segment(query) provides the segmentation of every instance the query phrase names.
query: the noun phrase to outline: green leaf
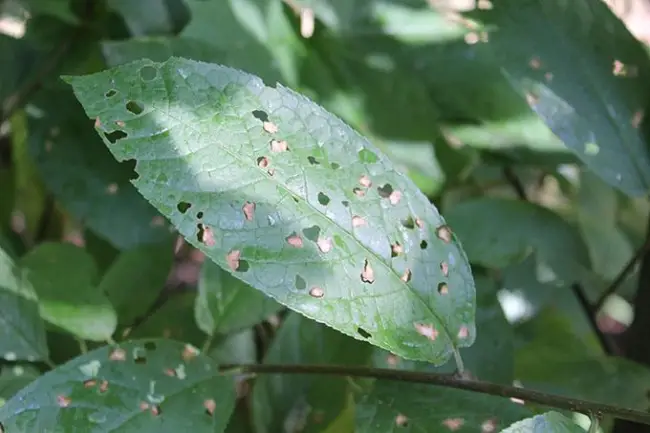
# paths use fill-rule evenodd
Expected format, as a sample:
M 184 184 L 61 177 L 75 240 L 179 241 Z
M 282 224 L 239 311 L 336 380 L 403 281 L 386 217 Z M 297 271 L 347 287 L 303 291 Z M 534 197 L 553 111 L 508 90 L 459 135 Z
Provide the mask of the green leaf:
M 236 364 L 257 363 L 257 351 L 255 341 L 255 334 L 252 329 L 247 329 L 242 331 L 223 337 L 214 344 L 214 348 L 209 352 L 209 356 L 214 359 L 220 364 Z
M 12 366 L 5 366 L 0 368 L 0 407 L 2 407 L 6 401 L 12 397 L 31 382 L 40 376 L 40 373 L 34 366 L 17 364 Z
M 497 30 L 490 32 L 488 44 L 500 62 L 503 71 L 513 86 L 560 139 L 597 174 L 604 180 L 629 195 L 642 195 L 648 192 L 650 184 L 650 155 L 642 130 L 643 114 L 647 107 L 650 84 L 650 60 L 640 44 L 604 2 L 589 0 L 569 2 L 558 0 L 512 0 L 499 2 L 492 10 L 475 13 L 476 17 Z
M 355 338 L 362 339 L 410 359 L 444 363 L 457 348 L 470 346 L 474 340 L 474 284 L 465 254 L 435 208 L 410 180 L 400 174 L 378 149 L 320 106 L 280 85 L 275 88 L 265 87 L 259 78 L 227 67 L 174 58 L 161 64 L 143 60 L 92 75 L 66 78 L 117 160 L 136 159 L 137 189 L 174 224 L 188 241 L 229 272 L 287 306 Z M 113 143 L 107 138 L 117 133 L 123 138 Z M 449 290 L 438 292 L 437 287 L 445 283 Z
M 482 197 L 465 201 L 453 207 L 447 212 L 446 217 L 451 227 L 462 242 L 471 262 L 488 267 L 503 267 L 521 261 L 534 252 L 561 278 L 569 280 L 575 277 L 576 266 L 589 267 L 589 258 L 585 245 L 577 230 L 558 215 L 548 209 L 532 203 L 514 200 L 490 197 Z
M 558 412 L 550 411 L 518 422 L 503 430 L 502 433 L 544 433 L 548 432 L 561 433 L 584 433 L 584 429 L 568 418 Z
M 33 103 L 34 111 L 29 119 L 29 147 L 42 176 L 47 181 L 46 186 L 69 212 L 119 249 L 131 248 L 141 244 L 160 242 L 170 237 L 168 223 L 140 196 L 130 182 L 133 173 L 132 164 L 117 164 L 93 133 L 91 126 L 71 94 L 63 86 L 41 91 Z
M 269 297 L 228 273 L 222 268 L 208 259 L 202 266 L 198 286 L 198 292 L 194 309 L 197 324 L 201 330 L 210 335 L 215 333 L 225 334 L 257 324 L 280 310 L 282 306 Z
M 15 265 L 13 260 L 4 250 L 0 249 L 0 356 L 8 361 L 25 360 L 45 360 L 48 356 L 48 348 L 46 343 L 44 323 L 39 314 L 39 309 L 37 297 L 29 281 L 22 270 Z
M 119 325 L 130 325 L 136 319 L 148 311 L 162 291 L 172 266 L 174 256 L 172 242 L 166 242 L 162 244 L 145 245 L 121 253 L 104 275 L 99 285 L 100 292 L 105 294 L 117 312 Z
M 32 16 L 39 15 L 48 15 L 59 19 L 70 24 L 79 24 L 79 19 L 70 9 L 70 0 L 22 0 L 25 6 Z
M 522 405 L 511 402 L 510 399 L 475 393 L 468 391 L 438 387 L 429 385 L 377 380 L 370 392 L 359 399 L 356 409 L 356 433 L 430 433 L 451 431 L 466 432 L 486 432 L 497 431 L 513 422 L 532 415 L 531 411 Z
M 108 0 L 107 6 L 120 14 L 123 18 L 132 35 L 137 36 L 156 34 L 164 34 L 171 33 L 172 29 L 172 24 L 165 0 L 140 0 L 136 2 L 129 0 Z
M 83 249 L 70 244 L 48 242 L 41 244 L 27 253 L 21 260 L 21 265 L 28 273 L 27 275 L 38 297 L 41 316 L 47 321 L 60 327 L 82 339 L 97 341 L 105 341 L 111 338 L 117 324 L 116 313 L 106 296 L 96 287 L 97 271 L 96 266 L 91 256 Z
M 313 433 L 320 432 L 336 419 L 345 408 L 348 402 L 349 384 L 347 379 L 313 375 L 264 375 L 257 378 L 254 386 L 252 399 L 254 423 L 257 433 L 269 433 L 300 430 L 305 433 Z M 371 346 L 359 342 L 320 324 L 292 312 L 288 317 L 280 329 L 264 359 L 264 363 L 281 364 L 329 364 L 346 365 L 365 364 L 369 358 Z
M 115 66 L 146 58 L 160 62 L 168 60 L 171 56 L 180 56 L 196 60 L 210 62 L 219 62 L 226 58 L 225 53 L 207 42 L 179 37 L 165 37 L 156 36 L 152 37 L 140 37 L 119 41 L 102 41 L 102 51 L 108 65 Z
M 149 431 L 172 432 L 188 431 L 211 433 L 224 431 L 234 407 L 235 391 L 232 377 L 220 375 L 216 364 L 193 347 L 169 340 L 139 340 L 122 344 L 116 347 L 104 347 L 79 357 L 42 376 L 17 394 L 0 409 L 0 420 L 6 432 L 49 431 L 63 429 L 67 431 L 115 431 L 128 432 Z

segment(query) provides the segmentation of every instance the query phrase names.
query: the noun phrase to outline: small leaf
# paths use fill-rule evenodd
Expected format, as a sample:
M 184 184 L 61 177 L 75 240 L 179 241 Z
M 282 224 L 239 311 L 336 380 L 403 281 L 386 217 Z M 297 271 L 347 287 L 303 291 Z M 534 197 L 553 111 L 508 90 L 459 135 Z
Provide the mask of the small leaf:
M 173 262 L 173 246 L 170 241 L 162 244 L 145 245 L 128 250 L 120 254 L 104 275 L 99 285 L 100 292 L 105 294 L 117 312 L 119 324 L 124 325 L 130 325 L 136 319 L 148 311 L 163 290 Z
M 349 384 L 346 379 L 312 375 L 308 376 L 286 375 L 262 375 L 255 381 L 252 398 L 254 423 L 257 433 L 270 433 L 299 430 L 305 433 L 321 432 L 342 413 L 348 404 Z M 292 312 L 284 322 L 264 360 L 265 363 L 282 364 L 330 364 L 347 365 L 364 364 L 369 358 L 371 346 L 359 342 L 320 324 Z
M 604 180 L 627 194 L 636 196 L 645 195 L 650 187 L 650 155 L 644 136 L 642 124 L 647 122 L 647 97 L 650 79 L 650 60 L 640 44 L 604 2 L 585 0 L 568 2 L 561 0 L 510 0 L 497 2 L 491 10 L 480 10 L 473 16 L 496 30 L 490 32 L 488 46 L 496 56 L 505 75 L 513 86 L 556 135 L 588 166 Z M 567 63 L 567 57 L 575 60 Z
M 48 355 L 48 348 L 46 343 L 44 323 L 40 316 L 37 297 L 26 275 L 15 265 L 13 260 L 4 250 L 0 249 L 0 357 L 9 361 L 24 360 L 34 361 L 47 359 Z
M 106 296 L 96 287 L 97 269 L 92 257 L 82 249 L 71 244 L 48 243 L 41 244 L 26 254 L 21 260 L 21 264 L 28 272 L 28 277 L 38 296 L 41 315 L 45 320 L 60 327 L 82 339 L 97 341 L 105 341 L 111 338 L 117 324 L 116 313 Z
M 570 419 L 558 412 L 550 411 L 515 423 L 501 432 L 504 433 L 545 433 L 549 432 L 560 433 L 584 433 L 584 429 Z
M 0 421 L 6 431 L 52 431 L 56 429 L 88 431 L 96 430 L 130 432 L 153 431 L 185 431 L 212 433 L 224 431 L 234 407 L 235 391 L 232 378 L 220 375 L 216 364 L 193 348 L 181 343 L 167 340 L 136 340 L 113 347 L 104 347 L 79 357 L 49 372 L 33 382 L 0 408 Z
M 92 75 L 66 78 L 117 160 L 135 159 L 138 178 L 134 183 L 142 195 L 171 220 L 188 241 L 229 272 L 287 306 L 347 334 L 409 358 L 444 363 L 457 348 L 470 346 L 474 340 L 474 286 L 466 256 L 442 217 L 410 180 L 397 172 L 383 154 L 337 118 L 305 98 L 280 85 L 266 88 L 259 78 L 231 68 L 175 58 L 161 64 L 143 60 Z M 105 137 L 116 130 L 116 120 L 125 136 L 116 142 Z M 392 258 L 391 246 L 399 242 L 405 253 Z M 433 288 L 444 281 L 450 289 L 443 296 Z M 130 102 L 143 107 L 140 115 L 128 111 Z M 367 187 L 365 198 L 357 197 L 354 188 Z M 263 124 L 271 121 L 279 130 L 274 135 Z M 253 220 L 249 215 L 252 209 L 244 210 L 250 203 L 255 205 Z M 332 248 L 325 253 L 322 241 L 331 242 Z M 367 177 L 373 184 L 369 188 L 359 182 Z M 447 264 L 448 273 L 442 276 L 441 263 Z M 104 96 L 111 91 L 119 92 L 117 98 Z M 277 141 L 287 141 L 278 152 Z M 155 78 L 143 79 L 143 71 Z M 259 160 L 269 163 L 261 168 Z
M 262 321 L 278 311 L 282 306 L 259 291 L 254 289 L 242 281 L 234 277 L 212 261 L 206 260 L 202 266 L 195 306 L 195 315 L 198 326 L 206 333 L 210 335 L 214 333 L 226 334 L 236 330 L 252 326 Z

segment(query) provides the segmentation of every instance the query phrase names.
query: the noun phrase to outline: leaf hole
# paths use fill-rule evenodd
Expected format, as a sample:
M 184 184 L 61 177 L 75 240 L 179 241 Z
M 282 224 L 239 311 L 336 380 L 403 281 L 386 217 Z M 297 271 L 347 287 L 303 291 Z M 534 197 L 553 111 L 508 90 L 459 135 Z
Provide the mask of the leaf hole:
M 156 343 L 152 341 L 149 341 L 144 343 L 144 346 L 147 351 L 154 351 L 158 348 L 157 347 Z
M 178 211 L 184 214 L 191 208 L 192 204 L 187 202 L 182 201 L 178 203 L 177 206 Z
M 410 216 L 406 219 L 401 221 L 402 226 L 408 229 L 414 229 L 415 227 L 415 219 L 414 221 L 413 217 Z
M 147 362 L 146 352 L 143 351 L 145 350 L 135 350 L 133 354 L 134 358 L 134 362 L 137 364 L 146 364 Z
M 201 211 L 199 211 L 196 216 L 197 216 L 197 219 L 202 219 L 204 215 L 205 214 Z
M 439 283 L 437 289 L 439 294 L 442 295 L 447 295 L 449 291 L 448 285 L 444 282 L 440 282 L 442 283 Z
M 104 131 L 104 135 L 108 141 L 112 144 L 114 144 L 119 140 L 127 137 L 127 133 L 124 132 L 119 130 L 117 130 L 109 133 Z
M 242 272 L 242 273 L 246 272 L 250 269 L 250 265 L 248 261 L 244 260 L 240 260 L 239 262 L 239 266 L 236 271 L 238 272 Z
M 378 161 L 378 159 L 377 155 L 373 152 L 365 148 L 362 148 L 358 153 L 359 161 L 363 163 L 374 163 Z
M 128 101 L 126 105 L 126 109 L 133 114 L 137 115 L 141 114 L 144 110 L 144 106 L 141 104 L 135 101 Z
M 367 331 L 360 327 L 357 327 L 357 333 L 365 339 L 368 339 L 372 337 L 372 335 Z
M 310 227 L 309 227 L 302 230 L 304 237 L 313 242 L 317 242 L 321 232 L 321 228 L 319 226 L 315 225 Z
M 305 279 L 300 276 L 301 275 L 296 275 L 295 280 L 295 287 L 296 289 L 301 291 L 306 289 L 307 285 Z
M 330 202 L 331 201 L 330 197 L 323 193 L 324 192 L 319 192 L 317 197 L 319 204 L 324 205 L 322 206 L 327 206 Z
M 252 113 L 255 118 L 263 122 L 267 122 L 269 119 L 268 115 L 265 111 L 261 110 L 256 110 L 252 111 Z
M 391 184 L 386 184 L 377 188 L 379 193 L 380 197 L 385 198 L 389 198 L 391 194 L 392 194 L 394 190 Z
M 420 248 L 424 250 L 425 249 L 428 247 L 428 244 L 426 240 L 422 240 L 420 243 Z
M 309 163 L 312 165 L 320 165 L 320 163 L 315 157 L 311 156 L 310 156 L 307 158 Z
M 333 161 L 330 165 L 331 168 L 335 170 L 339 169 L 340 168 L 340 164 L 334 162 Z
M 348 202 L 350 201 L 344 200 L 341 202 L 343 206 L 347 208 L 348 206 L 349 208 L 350 203 Z
M 156 78 L 158 71 L 155 67 L 147 65 L 140 69 L 140 77 L 145 81 L 150 81 Z
M 105 97 L 109 98 L 115 96 L 117 94 L 116 90 L 112 89 L 105 93 Z

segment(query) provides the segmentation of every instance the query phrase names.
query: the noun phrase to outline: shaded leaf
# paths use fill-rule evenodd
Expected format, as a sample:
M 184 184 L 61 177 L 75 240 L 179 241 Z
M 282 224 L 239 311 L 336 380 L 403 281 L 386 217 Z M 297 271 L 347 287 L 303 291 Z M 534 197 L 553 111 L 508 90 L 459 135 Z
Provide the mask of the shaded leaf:
M 41 316 L 46 320 L 83 339 L 98 341 L 105 341 L 111 338 L 117 324 L 116 313 L 106 296 L 96 287 L 97 271 L 96 266 L 91 256 L 84 250 L 71 244 L 46 242 L 41 244 L 27 253 L 21 260 L 21 265 L 28 273 L 27 275 L 38 297 Z
M 214 359 L 220 364 L 245 364 L 249 363 L 252 364 L 257 362 L 257 351 L 255 341 L 255 335 L 252 329 L 247 329 L 236 333 L 222 337 L 214 344 L 214 348 L 209 352 L 209 356 Z
M 287 306 L 351 336 L 365 340 L 408 358 L 443 363 L 455 348 L 470 346 L 474 339 L 474 288 L 471 273 L 462 249 L 440 215 L 410 180 L 394 171 L 392 164 L 372 145 L 331 114 L 285 87 L 269 88 L 254 76 L 226 67 L 173 58 L 161 64 L 143 60 L 86 77 L 66 77 L 90 117 L 96 119 L 96 129 L 118 160 L 136 158 L 139 178 L 134 182 L 139 191 L 170 219 L 188 241 L 229 272 Z M 105 135 L 119 131 L 124 138 L 112 144 Z M 434 288 L 444 281 L 450 290 L 440 294 Z M 137 115 L 128 111 L 127 106 L 139 106 Z M 161 104 L 167 107 L 163 112 L 155 108 Z M 113 89 L 114 97 L 104 96 Z
M 46 186 L 70 213 L 119 249 L 129 248 L 145 243 L 154 243 L 167 239 L 169 235 L 168 224 L 137 192 L 130 182 L 133 173 L 132 164 L 117 164 L 93 133 L 91 125 L 84 117 L 72 95 L 58 87 L 41 92 L 33 103 L 39 113 L 29 118 L 29 147 L 43 178 L 47 180 Z M 116 215 L 115 209 L 121 210 Z
M 108 65 L 115 66 L 146 58 L 160 62 L 168 60 L 171 56 L 180 56 L 194 60 L 218 62 L 225 58 L 225 53 L 209 43 L 185 37 L 172 37 L 155 36 L 151 37 L 140 37 L 119 41 L 102 41 L 102 51 Z
M 70 0 L 22 0 L 23 3 L 32 16 L 39 15 L 48 15 L 59 19 L 70 24 L 79 24 L 79 18 L 70 10 Z
M 254 386 L 252 399 L 254 423 L 257 433 L 269 433 L 299 430 L 306 433 L 320 432 L 338 417 L 345 408 L 348 402 L 349 384 L 346 378 L 337 378 L 314 375 L 269 375 L 258 376 Z M 291 312 L 281 327 L 264 359 L 264 363 L 281 364 L 331 364 L 344 365 L 365 364 L 369 358 L 371 346 L 359 342 L 320 324 Z
M 165 0 L 141 0 L 134 2 L 127 0 L 107 0 L 108 7 L 118 12 L 123 18 L 132 35 L 135 36 L 170 33 L 172 29 L 172 24 Z
M 103 276 L 99 285 L 100 292 L 105 294 L 117 312 L 119 325 L 129 325 L 136 319 L 148 311 L 163 290 L 172 266 L 174 256 L 172 242 L 166 242 L 161 244 L 144 245 L 121 253 Z
M 24 360 L 34 361 L 48 359 L 48 349 L 45 338 L 45 330 L 43 321 L 40 316 L 37 297 L 26 275 L 15 264 L 13 260 L 4 250 L 0 249 L 0 357 L 9 361 Z
M 545 433 L 550 431 L 560 433 L 584 433 L 584 429 L 565 416 L 558 412 L 550 411 L 518 422 L 503 430 L 503 433 Z
M 512 0 L 499 2 L 493 9 L 474 14 L 486 24 L 497 28 L 489 35 L 489 43 L 509 81 L 556 135 L 605 181 L 630 195 L 644 195 L 650 186 L 650 156 L 641 128 L 648 102 L 650 75 L 650 60 L 640 44 L 604 2 L 587 0 L 568 2 L 561 0 Z M 576 59 L 572 62 L 566 62 L 567 58 Z
M 144 430 L 166 432 L 187 431 L 212 433 L 224 431 L 234 407 L 235 391 L 232 378 L 220 375 L 216 364 L 195 349 L 181 343 L 167 340 L 139 340 L 125 343 L 113 348 L 104 347 L 79 357 L 42 376 L 23 389 L 0 409 L 0 420 L 6 431 L 41 431 L 58 429 L 90 431 L 94 430 L 135 432 Z
M 18 364 L 11 366 L 4 366 L 0 368 L 0 407 L 2 407 L 6 401 L 11 398 L 23 388 L 40 376 L 40 372 L 35 367 L 25 364 Z
M 215 333 L 226 334 L 230 332 L 255 325 L 280 310 L 282 306 L 269 297 L 228 273 L 212 261 L 206 260 L 202 265 L 194 311 L 197 324 L 204 332 L 211 335 Z

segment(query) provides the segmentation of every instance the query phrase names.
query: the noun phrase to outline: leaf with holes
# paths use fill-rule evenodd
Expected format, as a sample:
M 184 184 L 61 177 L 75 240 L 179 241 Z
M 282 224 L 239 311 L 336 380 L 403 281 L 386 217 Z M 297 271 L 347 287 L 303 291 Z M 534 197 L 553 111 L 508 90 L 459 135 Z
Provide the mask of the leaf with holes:
M 21 258 L 21 265 L 27 271 L 27 275 L 38 297 L 41 316 L 47 321 L 83 339 L 98 341 L 105 341 L 111 338 L 117 324 L 116 312 L 107 297 L 96 287 L 97 268 L 93 258 L 83 249 L 71 244 L 46 242 L 39 245 Z
M 419 384 L 377 380 L 370 392 L 360 397 L 356 409 L 356 433 L 381 433 L 404 432 L 433 433 L 448 431 L 473 432 L 495 432 L 516 421 L 532 415 L 529 409 L 506 398 L 474 393 L 469 391 Z
M 212 261 L 208 260 L 203 263 L 198 285 L 198 292 L 194 309 L 197 325 L 205 332 L 210 335 L 214 333 L 226 334 L 238 330 L 255 325 L 278 311 L 282 306 L 259 291 L 254 289 L 240 280 L 234 277 Z
M 348 403 L 350 392 L 349 382 L 346 378 L 314 375 L 262 375 L 256 381 L 252 397 L 253 422 L 257 433 L 273 433 L 281 431 L 301 431 L 305 433 L 318 433 L 335 421 L 338 416 L 344 411 Z M 362 365 L 368 361 L 372 346 L 357 341 L 293 312 L 284 322 L 265 357 L 264 362 L 275 364 L 317 364 Z
M 65 77 L 117 160 L 135 159 L 138 178 L 134 183 L 143 196 L 169 218 L 187 240 L 232 274 L 291 308 L 355 338 L 362 339 L 407 358 L 443 364 L 457 348 L 470 346 L 475 338 L 475 289 L 468 262 L 459 242 L 436 209 L 408 178 L 400 173 L 378 149 L 337 118 L 304 97 L 282 86 L 266 87 L 259 78 L 228 67 L 175 58 L 163 63 L 142 60 L 87 76 Z M 121 135 L 119 141 L 106 138 Z
M 24 360 L 45 360 L 48 356 L 48 348 L 46 343 L 44 323 L 39 314 L 38 300 L 35 293 L 24 272 L 16 266 L 13 260 L 4 250 L 0 248 L 0 357 L 9 361 Z
M 104 347 L 85 354 L 47 373 L 26 387 L 0 408 L 0 422 L 5 431 L 52 431 L 60 429 L 67 431 L 101 431 L 139 432 L 144 431 L 214 433 L 224 431 L 234 407 L 235 391 L 233 378 L 219 374 L 217 365 L 192 346 L 168 340 L 136 340 L 113 347 Z
M 584 433 L 584 429 L 570 419 L 558 412 L 550 411 L 515 423 L 501 432 L 504 433 L 544 433 L 548 432 L 561 433 Z
M 642 46 L 613 13 L 605 2 L 586 0 L 506 0 L 497 2 L 491 10 L 482 10 L 471 15 L 496 30 L 490 32 L 488 45 L 496 56 L 505 75 L 514 87 L 555 134 L 604 180 L 629 195 L 644 195 L 650 187 L 650 155 L 643 131 L 649 105 L 647 96 L 650 90 L 650 60 Z

